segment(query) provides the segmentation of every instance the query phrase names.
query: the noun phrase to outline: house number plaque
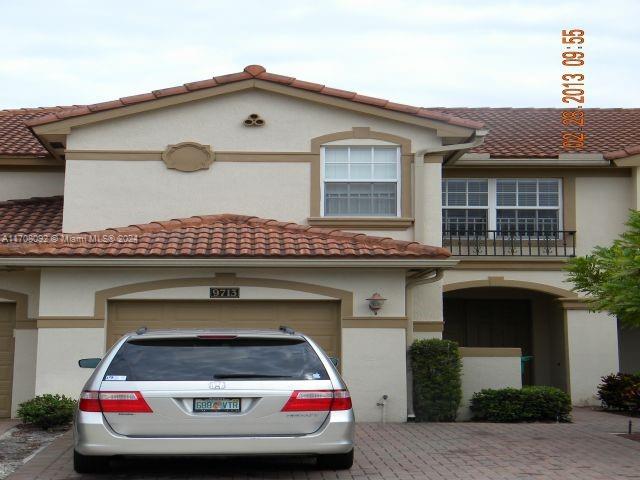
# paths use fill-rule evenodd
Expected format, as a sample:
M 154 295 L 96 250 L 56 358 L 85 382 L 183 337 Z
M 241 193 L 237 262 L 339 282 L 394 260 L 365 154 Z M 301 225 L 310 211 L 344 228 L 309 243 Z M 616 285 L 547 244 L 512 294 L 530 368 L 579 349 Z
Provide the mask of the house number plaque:
M 210 298 L 238 299 L 240 298 L 240 288 L 216 288 L 212 287 L 210 290 Z

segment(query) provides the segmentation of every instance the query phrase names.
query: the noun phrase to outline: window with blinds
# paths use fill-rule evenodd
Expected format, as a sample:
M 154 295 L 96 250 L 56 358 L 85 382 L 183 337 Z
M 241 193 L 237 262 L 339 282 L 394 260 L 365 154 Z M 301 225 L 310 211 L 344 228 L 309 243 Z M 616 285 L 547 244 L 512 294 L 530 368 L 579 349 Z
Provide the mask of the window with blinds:
M 398 147 L 369 146 L 345 147 L 324 147 L 323 152 L 323 216 L 399 216 L 399 207 L 400 187 L 399 183 L 400 159 Z
M 496 184 L 496 229 L 501 232 L 508 233 L 525 233 L 530 235 L 538 232 L 547 233 L 559 230 L 559 179 L 497 179 Z
M 465 236 L 485 235 L 487 231 L 494 231 L 501 235 L 545 235 L 561 230 L 561 179 L 477 179 L 449 178 L 442 181 L 442 226 L 444 235 Z
M 481 235 L 488 229 L 488 181 L 480 179 L 447 179 L 442 182 L 443 228 L 444 234 L 461 235 Z

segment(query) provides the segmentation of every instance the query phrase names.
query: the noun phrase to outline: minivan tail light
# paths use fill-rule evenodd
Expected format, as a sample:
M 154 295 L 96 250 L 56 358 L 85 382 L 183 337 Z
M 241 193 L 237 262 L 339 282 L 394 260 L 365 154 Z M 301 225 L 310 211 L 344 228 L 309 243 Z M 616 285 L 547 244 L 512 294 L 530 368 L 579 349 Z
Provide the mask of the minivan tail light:
M 80 398 L 79 409 L 83 411 L 94 412 L 117 413 L 151 413 L 152 410 L 140 392 L 136 391 L 125 391 L 121 392 L 109 391 L 103 391 L 99 392 L 91 391 L 83 391 Z
M 287 402 L 282 409 L 282 412 L 307 411 L 327 411 L 348 410 L 352 408 L 351 398 L 348 390 L 294 390 Z
M 334 390 L 334 398 L 332 404 L 331 411 L 345 410 L 350 410 L 352 407 L 352 403 L 349 391 L 347 390 Z
M 83 391 L 81 394 L 79 404 L 79 410 L 87 412 L 101 412 L 100 404 L 98 398 L 98 392 L 94 391 Z

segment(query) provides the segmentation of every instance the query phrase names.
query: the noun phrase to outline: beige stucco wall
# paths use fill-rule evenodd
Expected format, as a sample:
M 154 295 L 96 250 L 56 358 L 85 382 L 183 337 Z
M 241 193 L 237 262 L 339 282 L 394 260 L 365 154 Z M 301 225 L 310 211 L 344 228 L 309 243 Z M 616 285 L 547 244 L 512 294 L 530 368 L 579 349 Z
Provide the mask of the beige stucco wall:
M 455 268 L 444 273 L 444 286 L 460 282 L 477 281 L 486 281 L 493 277 L 500 277 L 507 281 L 511 280 L 516 281 L 537 284 L 542 287 L 549 286 L 566 290 L 567 296 L 573 296 L 570 291 L 571 289 L 571 284 L 566 282 L 566 275 L 563 271 L 553 270 L 530 270 L 526 269 L 518 270 L 495 270 L 471 269 L 467 270 Z
M 442 280 L 431 283 L 415 285 L 409 288 L 407 294 L 407 314 L 413 322 L 441 322 L 443 319 L 442 296 Z
M 38 315 L 40 279 L 40 275 L 38 271 L 34 270 L 20 271 L 4 272 L 0 271 L 0 289 L 7 290 L 28 295 L 28 318 L 36 318 Z M 0 300 L 2 300 L 1 295 Z
M 11 416 L 15 417 L 19 405 L 23 402 L 32 399 L 35 395 L 36 368 L 37 348 L 38 330 L 34 329 L 18 329 L 14 331 L 14 366 L 12 388 L 12 401 Z
M 12 199 L 21 199 L 33 197 L 44 197 L 58 195 L 62 195 L 64 188 L 64 172 L 17 171 L 3 171 L 0 175 L 0 201 Z
M 185 141 L 194 141 L 210 145 L 217 151 L 292 152 L 309 152 L 310 139 L 330 133 L 349 130 L 356 126 L 368 126 L 372 129 L 414 139 L 414 149 L 440 144 L 434 132 L 424 128 L 299 99 L 275 93 L 256 90 L 247 90 L 241 92 L 224 95 L 74 129 L 69 137 L 67 147 L 73 150 L 163 150 L 167 145 Z M 258 113 L 266 122 L 263 128 L 247 128 L 242 123 L 250 113 Z
M 77 363 L 79 359 L 86 358 L 101 357 L 104 353 L 105 338 L 104 329 L 100 328 L 38 328 L 37 360 L 35 388 L 36 395 L 47 393 L 57 393 L 64 394 L 77 398 L 84 384 L 93 370 L 80 368 Z
M 203 214 L 234 213 L 305 223 L 310 214 L 310 163 L 216 162 L 207 170 L 188 173 L 168 170 L 161 161 L 67 160 L 63 231 L 76 232 Z M 72 129 L 67 145 L 69 150 L 125 150 L 129 151 L 164 150 L 167 145 L 185 141 L 194 141 L 209 145 L 216 151 L 249 152 L 310 152 L 312 138 L 336 132 L 351 131 L 353 127 L 363 127 L 411 139 L 413 150 L 441 144 L 434 130 L 263 91 L 249 90 Z M 249 113 L 257 113 L 267 122 L 263 128 L 247 128 L 241 124 Z M 407 240 L 412 238 L 412 231 L 386 232 L 382 235 Z M 361 139 L 347 143 L 363 143 Z M 374 140 L 366 144 L 380 143 Z
M 180 269 L 136 269 L 132 268 L 108 269 L 98 269 L 48 268 L 42 270 L 42 283 L 40 309 L 40 316 L 93 316 L 96 291 L 121 285 L 164 279 L 185 278 L 211 278 L 216 272 L 211 269 L 184 268 Z M 234 271 L 239 277 L 279 279 L 325 286 L 354 292 L 354 316 L 372 316 L 366 298 L 376 291 L 388 299 L 379 315 L 386 316 L 405 316 L 404 287 L 404 270 L 364 269 L 239 269 Z M 203 297 L 208 299 L 208 290 L 202 290 Z M 265 289 L 271 297 L 273 289 Z
M 520 357 L 463 357 L 462 360 L 463 369 L 462 374 L 462 399 L 458 414 L 457 420 L 461 421 L 470 419 L 472 414 L 469 408 L 470 400 L 474 393 L 484 389 L 495 389 L 511 387 L 516 388 L 521 388 L 521 374 Z
M 619 368 L 618 351 L 617 322 L 615 318 L 605 313 L 592 313 L 587 310 L 567 310 L 566 315 L 567 349 L 568 351 L 570 391 L 573 403 L 579 405 L 599 405 L 600 403 L 596 396 L 597 387 L 602 376 L 617 372 Z
M 624 224 L 628 218 L 629 209 L 632 208 L 633 196 L 632 179 L 628 177 L 576 177 L 576 219 L 577 255 L 584 255 L 597 245 L 605 246 L 610 244 L 625 228 Z
M 347 328 L 342 331 L 343 355 L 343 376 L 349 387 L 352 396 L 356 418 L 358 422 L 379 422 L 383 420 L 381 407 L 376 404 L 382 402 L 382 395 L 389 395 L 385 406 L 384 421 L 393 422 L 406 422 L 407 414 L 406 348 L 405 329 L 357 328 Z
M 67 180 L 65 186 L 65 205 L 63 227 L 64 232 L 76 232 L 101 229 L 175 218 L 226 213 L 240 214 L 300 223 L 306 223 L 310 210 L 310 167 L 309 163 L 216 162 L 207 170 L 187 173 L 167 169 L 163 162 L 155 161 L 92 161 L 68 160 L 67 165 Z

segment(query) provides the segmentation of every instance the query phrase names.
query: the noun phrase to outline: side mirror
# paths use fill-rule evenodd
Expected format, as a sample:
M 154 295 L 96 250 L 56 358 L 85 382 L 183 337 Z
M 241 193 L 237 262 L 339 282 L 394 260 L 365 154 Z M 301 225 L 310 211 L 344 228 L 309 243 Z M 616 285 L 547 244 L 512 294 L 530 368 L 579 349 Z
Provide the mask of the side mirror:
M 82 359 L 78 361 L 78 363 L 79 367 L 84 368 L 96 368 L 100 362 L 102 358 L 85 358 L 87 359 Z
M 332 362 L 334 366 L 338 367 L 339 365 L 339 359 L 336 357 L 329 357 L 331 362 Z

